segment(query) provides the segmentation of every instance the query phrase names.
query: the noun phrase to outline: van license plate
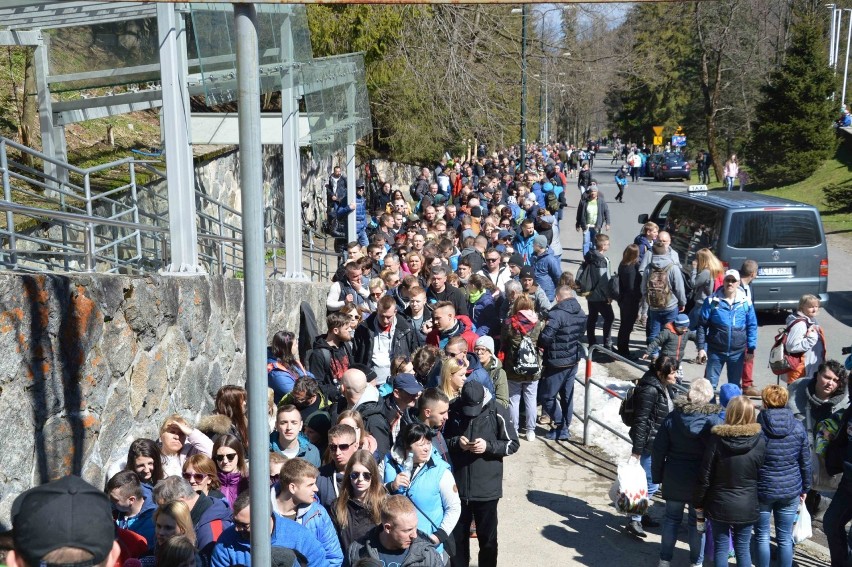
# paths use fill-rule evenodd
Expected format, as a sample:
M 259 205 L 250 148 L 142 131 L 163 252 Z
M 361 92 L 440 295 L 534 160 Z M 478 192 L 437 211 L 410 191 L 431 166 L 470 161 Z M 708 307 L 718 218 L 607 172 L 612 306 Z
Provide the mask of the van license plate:
M 765 268 L 758 268 L 758 276 L 788 276 L 793 275 L 793 267 L 767 267 Z

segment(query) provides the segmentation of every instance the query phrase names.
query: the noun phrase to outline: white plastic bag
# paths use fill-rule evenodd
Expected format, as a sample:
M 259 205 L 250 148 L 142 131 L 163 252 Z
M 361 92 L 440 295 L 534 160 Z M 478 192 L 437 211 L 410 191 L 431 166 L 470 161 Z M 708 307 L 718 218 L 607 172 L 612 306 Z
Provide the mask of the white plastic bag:
M 798 511 L 798 515 L 792 531 L 793 544 L 797 544 L 813 536 L 811 521 L 811 517 L 804 503 L 800 503 Z
M 618 465 L 617 479 L 610 490 L 610 497 L 618 510 L 623 513 L 627 514 L 642 515 L 648 510 L 649 503 L 646 474 L 639 461 L 632 459 Z

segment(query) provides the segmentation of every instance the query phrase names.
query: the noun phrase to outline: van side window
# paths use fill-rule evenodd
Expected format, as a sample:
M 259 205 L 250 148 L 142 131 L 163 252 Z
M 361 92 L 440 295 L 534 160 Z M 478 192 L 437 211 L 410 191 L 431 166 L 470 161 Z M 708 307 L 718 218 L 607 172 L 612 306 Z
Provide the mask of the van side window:
M 697 251 L 703 248 L 712 248 L 716 246 L 721 228 L 722 212 L 702 204 L 683 200 L 672 200 L 665 223 L 665 228 L 672 236 L 672 245 L 679 255 L 681 264 L 688 266 L 695 258 Z
M 728 238 L 728 245 L 734 248 L 784 248 L 813 247 L 822 243 L 822 239 L 819 221 L 812 210 L 770 210 L 766 211 L 752 211 L 734 212 L 731 216 L 730 228 Z

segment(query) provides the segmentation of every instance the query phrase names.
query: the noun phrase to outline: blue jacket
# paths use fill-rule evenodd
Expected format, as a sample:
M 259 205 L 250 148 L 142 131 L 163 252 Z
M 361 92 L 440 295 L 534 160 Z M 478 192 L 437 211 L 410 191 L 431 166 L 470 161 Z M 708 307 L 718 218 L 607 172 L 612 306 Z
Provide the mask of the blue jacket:
M 653 245 L 653 243 L 648 237 L 643 234 L 641 234 L 635 237 L 634 242 L 639 248 L 639 264 L 641 264 L 646 253 L 650 253 Z
M 416 505 L 418 520 L 418 530 L 428 535 L 433 534 L 442 542 L 436 548 L 440 554 L 443 550 L 443 544 L 451 534 L 439 529 L 443 520 L 445 512 L 444 503 L 440 495 L 440 482 L 445 473 L 450 471 L 450 467 L 433 447 L 432 455 L 416 472 L 408 488 L 400 487 L 395 494 L 404 494 Z M 404 458 L 392 451 L 384 457 L 383 482 L 386 486 L 394 480 L 403 470 L 403 464 L 399 460 Z
M 711 427 L 723 422 L 719 416 L 722 407 L 715 404 L 698 405 L 690 402 L 683 397 L 674 401 L 675 408 L 664 420 L 657 433 L 653 444 L 651 461 L 652 479 L 654 483 L 663 483 L 663 497 L 667 500 L 686 502 L 691 502 L 706 445 L 709 440 Z
M 271 545 L 291 549 L 304 556 L 309 567 L 322 567 L 326 566 L 325 552 L 320 544 L 310 531 L 294 521 L 273 513 L 273 530 L 271 536 Z M 237 565 L 251 566 L 251 546 L 250 541 L 243 539 L 232 526 L 223 532 L 213 552 L 210 563 L 211 567 L 230 567 Z
M 562 368 L 576 365 L 585 354 L 580 342 L 586 331 L 586 316 L 579 303 L 574 297 L 560 302 L 551 308 L 547 321 L 538 338 L 537 345 L 544 349 L 543 366 L 553 368 Z
M 529 238 L 524 238 L 520 231 L 513 241 L 513 247 L 516 253 L 522 257 L 524 261 L 524 265 L 532 265 L 534 255 L 533 248 L 533 241 L 536 235 L 535 231 Z
M 491 293 L 486 290 L 480 298 L 476 302 L 471 305 L 471 319 L 473 323 L 475 332 L 481 336 L 487 335 L 494 336 L 499 336 L 500 321 L 496 304 Z
M 126 518 L 124 513 L 119 513 L 116 519 L 116 524 L 121 528 L 127 529 L 144 537 L 148 544 L 149 551 L 153 552 L 156 543 L 155 532 L 155 528 L 153 516 L 157 506 L 151 497 L 145 497 L 142 507 L 137 515 L 131 518 Z
M 200 495 L 194 507 L 207 506 L 201 514 L 200 518 L 194 527 L 197 539 L 197 549 L 202 556 L 209 558 L 219 537 L 225 530 L 233 525 L 232 512 L 225 500 L 202 495 Z
M 762 409 L 756 420 L 762 426 L 762 434 L 766 440 L 766 450 L 765 459 L 758 480 L 758 497 L 761 502 L 768 502 L 775 499 L 789 499 L 808 492 L 811 486 L 811 462 L 809 445 L 805 428 L 788 407 L 780 408 Z
M 543 254 L 534 256 L 532 265 L 535 281 L 545 293 L 551 302 L 554 300 L 557 286 L 562 273 L 562 268 L 559 260 L 548 247 Z
M 319 450 L 312 444 L 308 440 L 301 432 L 298 437 L 299 445 L 299 450 L 296 457 L 305 459 L 318 468 L 321 464 L 321 458 Z M 270 436 L 269 451 L 283 452 L 278 443 L 278 430 L 271 432 Z
M 546 196 L 544 192 L 544 188 L 542 183 L 536 182 L 531 186 L 531 191 L 535 196 L 537 200 L 537 203 L 541 205 L 546 203 Z
M 367 212 L 366 197 L 357 196 L 356 199 L 355 215 L 356 221 L 356 232 L 359 233 L 365 231 L 369 221 L 369 216 Z
M 334 567 L 340 567 L 343 562 L 343 554 L 336 530 L 326 509 L 319 503 L 314 500 L 310 505 L 298 508 L 296 522 L 309 530 L 324 549 L 326 565 Z
M 697 345 L 699 350 L 709 350 L 726 355 L 734 355 L 745 351 L 752 352 L 756 349 L 757 337 L 757 321 L 753 306 L 748 300 L 741 289 L 737 290 L 733 304 L 729 304 L 723 297 L 722 289 L 706 300 L 702 305 L 697 328 Z

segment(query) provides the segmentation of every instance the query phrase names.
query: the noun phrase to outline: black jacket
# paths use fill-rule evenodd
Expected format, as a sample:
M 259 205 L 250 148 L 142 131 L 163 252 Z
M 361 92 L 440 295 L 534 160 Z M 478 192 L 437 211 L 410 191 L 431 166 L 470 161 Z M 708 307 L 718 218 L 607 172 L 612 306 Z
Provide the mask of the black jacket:
M 602 227 L 610 224 L 610 216 L 608 206 L 604 199 L 602 192 L 598 191 L 597 201 L 598 203 L 598 210 L 597 219 L 594 226 L 597 232 L 600 232 Z M 587 215 L 588 200 L 584 195 L 579 202 L 576 218 L 576 226 L 585 231 L 586 224 L 588 224 Z
M 629 434 L 633 444 L 632 453 L 641 455 L 644 451 L 650 451 L 653 445 L 656 434 L 669 412 L 666 394 L 662 383 L 651 369 L 636 384 L 635 400 L 634 424 L 630 429 Z
M 471 418 L 463 415 L 461 397 L 450 403 L 449 416 L 444 428 L 444 435 L 447 442 L 452 460 L 454 474 L 460 497 L 463 501 L 488 501 L 498 499 L 502 497 L 503 458 L 516 452 L 520 448 L 516 430 L 508 414 L 508 410 L 498 403 L 487 391 L 479 415 Z M 461 435 L 472 441 L 480 437 L 486 441 L 487 447 L 484 453 L 476 454 L 461 449 L 459 442 Z
M 580 341 L 586 331 L 586 322 L 587 318 L 576 298 L 569 298 L 558 303 L 549 311 L 546 323 L 538 338 L 537 345 L 544 350 L 543 365 L 552 368 L 564 368 L 576 365 L 585 354 Z
M 436 303 L 442 301 L 450 301 L 454 306 L 457 316 L 462 315 L 469 316 L 468 302 L 461 290 L 458 288 L 447 283 L 442 292 L 436 292 L 429 285 L 426 289 L 428 303 Z
M 343 373 L 349 368 L 352 362 L 352 356 L 351 347 L 345 343 L 339 348 L 327 342 L 326 337 L 323 335 L 316 338 L 308 358 L 308 369 L 315 377 L 325 398 L 330 402 L 335 402 L 340 394 L 338 385 Z
M 371 404 L 365 408 L 358 407 L 365 425 L 366 430 L 376 439 L 377 445 L 376 454 L 381 455 L 385 455 L 390 451 L 394 440 L 392 435 L 393 429 L 392 425 L 398 421 L 401 417 L 401 413 L 397 407 L 392 392 L 375 404 Z
M 417 348 L 426 344 L 426 333 L 423 333 L 420 328 L 415 327 L 412 317 L 410 306 L 406 306 L 402 312 L 403 317 L 404 316 L 414 332 Z M 423 322 L 430 321 L 432 320 L 432 309 L 427 303 L 424 307 L 423 316 Z
M 338 496 L 338 491 L 336 485 L 337 481 L 335 464 L 332 462 L 324 465 L 319 468 L 319 475 L 316 481 L 318 490 L 317 495 L 318 500 L 327 510 L 331 510 L 334 502 Z M 340 473 L 341 479 L 342 482 L 342 473 Z
M 578 187 L 583 187 L 588 188 L 591 183 L 591 170 L 585 170 L 581 169 L 578 173 Z
M 711 429 L 712 434 L 703 458 L 693 499 L 695 508 L 704 508 L 707 516 L 717 521 L 737 525 L 754 524 L 759 520 L 758 479 L 765 456 L 766 443 L 758 423 L 744 425 L 731 425 L 723 424 L 715 426 Z
M 364 321 L 358 325 L 354 333 L 353 346 L 353 354 L 354 362 L 371 367 L 372 363 L 373 341 L 378 333 L 376 325 L 377 314 L 373 313 Z M 394 333 L 391 339 L 391 357 L 400 356 L 410 356 L 417 347 L 418 340 L 414 331 L 405 317 L 397 312 Z
M 606 257 L 593 247 L 584 257 L 584 263 L 587 269 L 592 270 L 592 278 L 593 286 L 587 298 L 588 302 L 604 302 L 609 299 L 607 290 L 609 278 L 609 263 Z
M 651 465 L 652 471 L 652 479 L 655 484 L 663 483 L 662 491 L 664 499 L 682 502 L 691 502 L 706 445 L 709 441 L 711 428 L 721 423 L 720 411 L 724 408 L 715 404 L 697 405 L 682 397 L 674 402 L 675 409 L 665 419 L 658 431 L 653 444 Z
M 619 280 L 619 293 L 618 302 L 620 306 L 622 303 L 631 304 L 638 304 L 642 297 L 641 288 L 641 276 L 638 263 L 630 265 L 619 265 L 617 273 Z

